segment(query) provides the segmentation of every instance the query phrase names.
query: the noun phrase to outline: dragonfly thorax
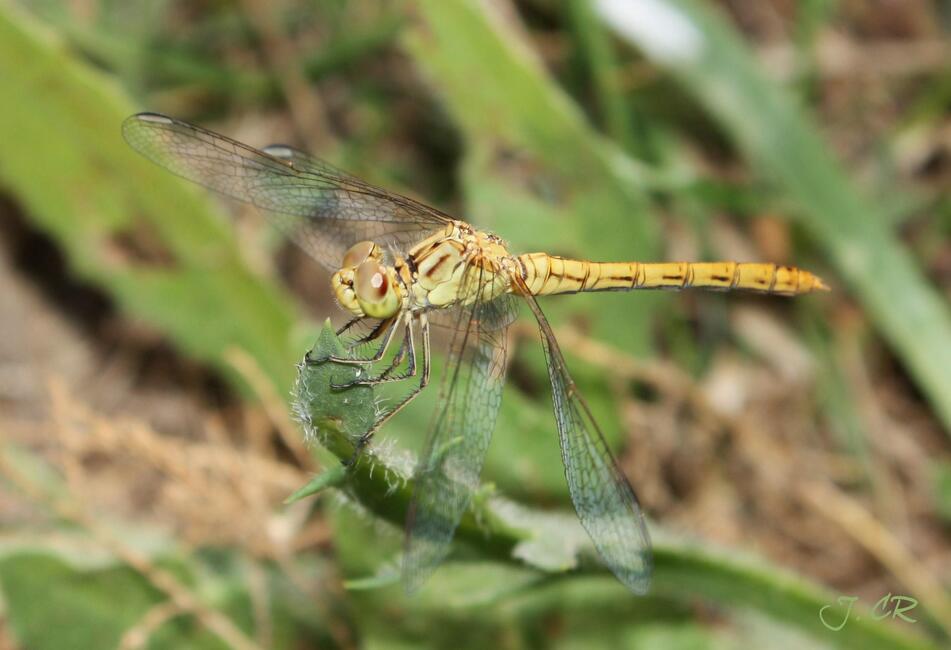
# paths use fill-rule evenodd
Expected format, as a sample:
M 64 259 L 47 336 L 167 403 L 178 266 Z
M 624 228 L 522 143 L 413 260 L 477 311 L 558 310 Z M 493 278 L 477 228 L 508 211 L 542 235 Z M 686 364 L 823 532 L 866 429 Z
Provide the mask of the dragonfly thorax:
M 476 300 L 489 301 L 510 289 L 509 270 L 514 263 L 499 237 L 477 230 L 462 222 L 454 221 L 443 230 L 423 240 L 410 250 L 407 258 L 411 272 L 409 278 L 403 277 L 412 308 L 427 310 L 470 305 Z
M 335 298 L 342 307 L 357 316 L 364 316 L 383 319 L 393 316 L 400 310 L 403 302 L 403 292 L 394 267 L 384 264 L 382 251 L 379 246 L 372 242 L 365 241 L 352 246 L 344 256 L 341 269 L 332 275 L 332 287 Z

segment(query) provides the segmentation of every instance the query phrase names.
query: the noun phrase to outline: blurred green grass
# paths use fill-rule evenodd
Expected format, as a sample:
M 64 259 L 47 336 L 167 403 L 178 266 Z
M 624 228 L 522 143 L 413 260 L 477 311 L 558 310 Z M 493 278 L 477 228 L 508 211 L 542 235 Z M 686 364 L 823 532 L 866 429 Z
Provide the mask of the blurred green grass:
M 233 345 L 249 352 L 282 395 L 290 386 L 297 357 L 292 329 L 299 312 L 277 284 L 246 269 L 227 227 L 199 190 L 185 186 L 129 151 L 119 137 L 119 122 L 135 109 L 122 90 L 57 40 L 59 36 L 130 80 L 149 69 L 153 93 L 191 85 L 215 99 L 208 104 L 265 105 L 284 99 L 272 76 L 204 59 L 188 48 L 168 51 L 104 27 L 78 27 L 60 19 L 55 35 L 11 7 L 0 9 L 0 85 L 8 96 L 32 98 L 0 106 L 0 182 L 32 221 L 60 242 L 75 272 L 114 296 L 123 312 L 155 326 L 188 355 L 210 363 L 243 386 L 223 355 Z M 517 250 L 544 250 L 604 259 L 661 258 L 659 220 L 665 202 L 702 215 L 716 203 L 682 157 L 668 125 L 652 126 L 624 107 L 609 39 L 585 2 L 566 3 L 582 57 L 578 64 L 582 80 L 590 76 L 605 134 L 598 132 L 572 98 L 553 80 L 521 35 L 488 5 L 423 1 L 413 4 L 415 21 L 386 14 L 349 40 L 313 55 L 303 66 L 313 75 L 331 74 L 396 38 L 444 107 L 464 146 L 460 177 L 466 217 L 505 236 Z M 489 558 L 507 558 L 519 540 L 488 509 L 477 526 L 478 507 L 459 533 L 469 544 L 418 603 L 403 606 L 429 622 L 394 620 L 395 587 L 349 595 L 361 613 L 356 625 L 379 648 L 471 632 L 468 616 L 478 616 L 490 630 L 482 640 L 516 626 L 529 638 L 543 638 L 546 618 L 557 615 L 569 620 L 566 645 L 723 647 L 729 641 L 707 625 L 696 625 L 693 603 L 726 607 L 734 625 L 742 625 L 740 612 L 757 609 L 777 631 L 785 624 L 839 647 L 929 647 L 925 641 L 867 618 L 835 634 L 821 627 L 815 612 L 835 595 L 774 568 L 662 537 L 658 544 L 657 592 L 644 601 L 631 599 L 605 576 L 545 574 L 509 563 L 479 564 Z M 820 143 L 757 76 L 749 56 L 720 24 L 684 4 L 719 47 L 702 69 L 676 69 L 681 84 L 726 125 L 725 136 L 787 184 L 815 242 L 866 303 L 903 361 L 947 421 L 948 366 L 941 364 L 947 313 L 882 224 L 875 227 Z M 565 491 L 548 403 L 520 387 L 509 386 L 486 471 L 505 493 L 565 506 Z M 580 296 L 544 305 L 558 322 L 582 320 L 596 338 L 642 358 L 679 344 L 678 358 L 701 359 L 705 353 L 690 334 L 688 318 L 668 295 Z M 107 573 L 66 567 L 48 556 L 36 557 L 27 550 L 7 557 L 0 576 L 19 635 L 34 647 L 64 647 L 29 604 L 43 591 L 71 582 L 133 585 L 135 612 L 96 624 L 112 641 L 160 598 L 121 562 Z M 398 554 L 398 537 L 344 511 L 333 514 L 347 576 L 386 574 L 385 558 Z M 399 525 L 406 486 L 392 494 L 384 474 L 354 476 L 351 493 L 375 515 Z M 604 374 L 572 357 L 576 377 L 614 441 L 621 427 Z M 390 427 L 402 446 L 417 443 L 428 421 L 435 390 Z M 154 638 L 153 647 L 170 647 L 186 638 L 198 647 L 221 647 L 189 621 Z M 519 346 L 517 361 L 538 386 L 546 381 L 538 346 Z M 146 265 L 122 244 L 144 238 L 172 261 Z M 59 606 L 71 625 L 82 619 L 85 594 L 81 588 Z M 252 616 L 219 597 L 208 599 L 252 634 Z M 212 572 L 194 558 L 173 553 L 200 587 Z M 279 587 L 273 598 L 276 607 L 295 608 L 305 596 Z M 88 600 L 107 619 L 109 597 L 91 586 Z M 306 636 L 299 615 L 277 636 L 288 639 Z M 859 257 L 886 261 L 872 270 L 849 262 L 857 247 Z M 835 420 L 855 429 L 844 397 Z M 228 32 L 239 38 L 246 29 L 222 13 Z M 788 140 L 753 141 L 753 132 L 790 136 Z M 236 600 L 246 599 L 244 584 L 231 585 Z M 480 586 L 470 603 L 450 603 Z M 30 586 L 30 574 L 50 579 Z M 731 202 L 741 192 L 726 188 Z

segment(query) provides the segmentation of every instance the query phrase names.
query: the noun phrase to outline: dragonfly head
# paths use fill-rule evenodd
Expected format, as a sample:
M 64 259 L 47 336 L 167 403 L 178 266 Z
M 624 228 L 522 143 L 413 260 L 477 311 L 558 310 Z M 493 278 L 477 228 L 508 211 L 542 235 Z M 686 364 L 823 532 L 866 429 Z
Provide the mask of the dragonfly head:
M 382 319 L 391 317 L 399 311 L 402 302 L 399 292 L 396 272 L 393 267 L 383 264 L 382 250 L 374 242 L 360 242 L 349 249 L 344 256 L 342 267 L 332 276 L 332 287 L 338 303 L 344 308 L 356 315 Z

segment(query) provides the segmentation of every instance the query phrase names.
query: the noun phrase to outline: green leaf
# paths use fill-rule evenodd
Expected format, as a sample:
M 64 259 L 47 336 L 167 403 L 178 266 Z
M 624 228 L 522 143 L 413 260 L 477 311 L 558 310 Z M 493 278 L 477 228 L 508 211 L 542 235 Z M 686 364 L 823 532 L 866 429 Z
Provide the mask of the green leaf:
M 33 650 L 60 650 L 64 648 L 115 648 L 124 634 L 139 624 L 153 607 L 168 603 L 168 595 L 157 590 L 142 574 L 112 557 L 109 563 L 98 562 L 92 566 L 70 549 L 29 548 L 25 543 L 21 548 L 0 554 L 0 591 L 6 607 L 5 613 L 13 633 L 23 647 Z M 255 624 L 246 572 L 248 560 L 231 551 L 220 550 L 215 553 L 167 559 L 150 555 L 151 561 L 175 575 L 202 599 L 206 608 L 214 608 L 229 618 L 249 636 Z M 326 603 L 314 603 L 312 597 L 297 590 L 286 576 L 264 565 L 257 568 L 266 578 L 266 591 L 256 594 L 266 598 L 270 613 L 270 647 L 276 650 L 297 647 L 307 639 L 323 648 L 329 641 Z M 169 619 L 151 632 L 147 647 L 155 650 L 185 648 L 224 650 L 227 644 L 187 613 Z M 317 580 L 318 576 L 301 563 L 294 564 L 301 580 Z M 88 549 L 93 540 L 72 540 Z
M 288 297 L 274 286 L 253 275 L 241 259 L 229 226 L 213 208 L 203 190 L 189 185 L 134 153 L 120 137 L 120 123 L 137 108 L 117 90 L 112 81 L 71 57 L 52 36 L 10 3 L 0 4 L 0 95 L 9 99 L 0 103 L 0 140 L 4 143 L 0 164 L 0 186 L 21 205 L 25 216 L 56 240 L 65 252 L 72 271 L 109 292 L 126 312 L 157 327 L 192 357 L 212 363 L 235 378 L 224 352 L 235 346 L 248 352 L 281 393 L 292 383 L 294 358 L 290 337 L 295 311 Z
M 637 650 L 647 650 L 653 648 L 663 648 L 667 650 L 722 650 L 726 648 L 742 646 L 725 643 L 710 627 L 693 624 L 673 625 L 657 625 L 649 623 L 630 630 L 624 640 L 625 646 Z
M 15 636 L 23 646 L 35 650 L 61 650 L 65 648 L 115 648 L 125 631 L 140 621 L 150 608 L 167 599 L 138 573 L 124 566 L 87 571 L 78 570 L 50 555 L 29 552 L 0 558 L 0 584 L 7 607 L 7 614 Z M 177 620 L 156 634 L 157 647 L 173 648 L 178 647 L 225 649 L 226 645 L 191 622 Z
M 864 306 L 929 399 L 951 435 L 951 313 L 945 300 L 930 286 L 910 256 L 889 231 L 890 220 L 879 204 L 861 195 L 821 139 L 816 128 L 787 94 L 768 80 L 755 63 L 755 58 L 726 20 L 696 0 L 658 0 L 639 9 L 623 0 L 599 0 L 597 5 L 606 22 L 657 63 L 669 69 L 722 126 L 755 169 L 779 183 L 807 229 L 826 252 L 831 263 Z
M 870 607 L 856 607 L 847 625 L 837 632 L 823 625 L 818 612 L 827 605 L 834 606 L 840 595 L 738 551 L 727 553 L 689 544 L 666 545 L 658 542 L 655 546 L 656 567 L 654 593 L 678 597 L 688 594 L 721 604 L 756 610 L 774 619 L 794 626 L 835 646 L 853 648 L 928 648 L 935 647 L 923 639 L 906 634 L 873 618 Z
M 335 356 L 344 356 L 344 349 L 328 319 L 324 324 L 317 341 L 299 366 L 298 378 L 293 391 L 293 404 L 297 418 L 301 421 L 310 440 L 318 442 L 343 460 L 348 460 L 353 451 L 353 443 L 370 429 L 376 419 L 376 408 L 373 387 L 364 385 L 357 385 L 341 390 L 332 389 L 330 385 L 346 382 L 358 377 L 359 366 L 335 363 L 326 359 Z
M 371 576 L 364 578 L 346 580 L 344 583 L 346 589 L 355 591 L 364 590 L 373 590 L 394 585 L 399 584 L 401 577 L 399 565 L 387 564 L 383 564 L 377 573 Z
M 435 611 L 447 608 L 463 609 L 484 606 L 497 603 L 540 584 L 545 580 L 545 576 L 537 571 L 526 568 L 492 562 L 448 562 L 434 574 L 419 598 L 418 606 Z
M 289 505 L 305 498 L 316 494 L 330 487 L 336 486 L 342 483 L 346 476 L 346 470 L 344 466 L 340 465 L 327 470 L 315 476 L 306 484 L 297 490 L 284 500 L 284 504 Z

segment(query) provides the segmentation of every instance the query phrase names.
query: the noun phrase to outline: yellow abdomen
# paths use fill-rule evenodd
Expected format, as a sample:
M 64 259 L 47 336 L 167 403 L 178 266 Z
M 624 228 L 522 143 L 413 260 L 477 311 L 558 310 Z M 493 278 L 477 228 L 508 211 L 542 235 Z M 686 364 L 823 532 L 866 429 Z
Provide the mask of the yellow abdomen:
M 654 263 L 632 262 L 603 263 L 561 258 L 543 253 L 533 253 L 519 256 L 525 287 L 534 295 L 550 295 L 554 294 L 612 290 L 705 288 L 717 290 L 745 290 L 784 295 L 798 295 L 828 288 L 818 277 L 807 271 L 794 267 L 763 263 L 714 262 L 672 262 Z

